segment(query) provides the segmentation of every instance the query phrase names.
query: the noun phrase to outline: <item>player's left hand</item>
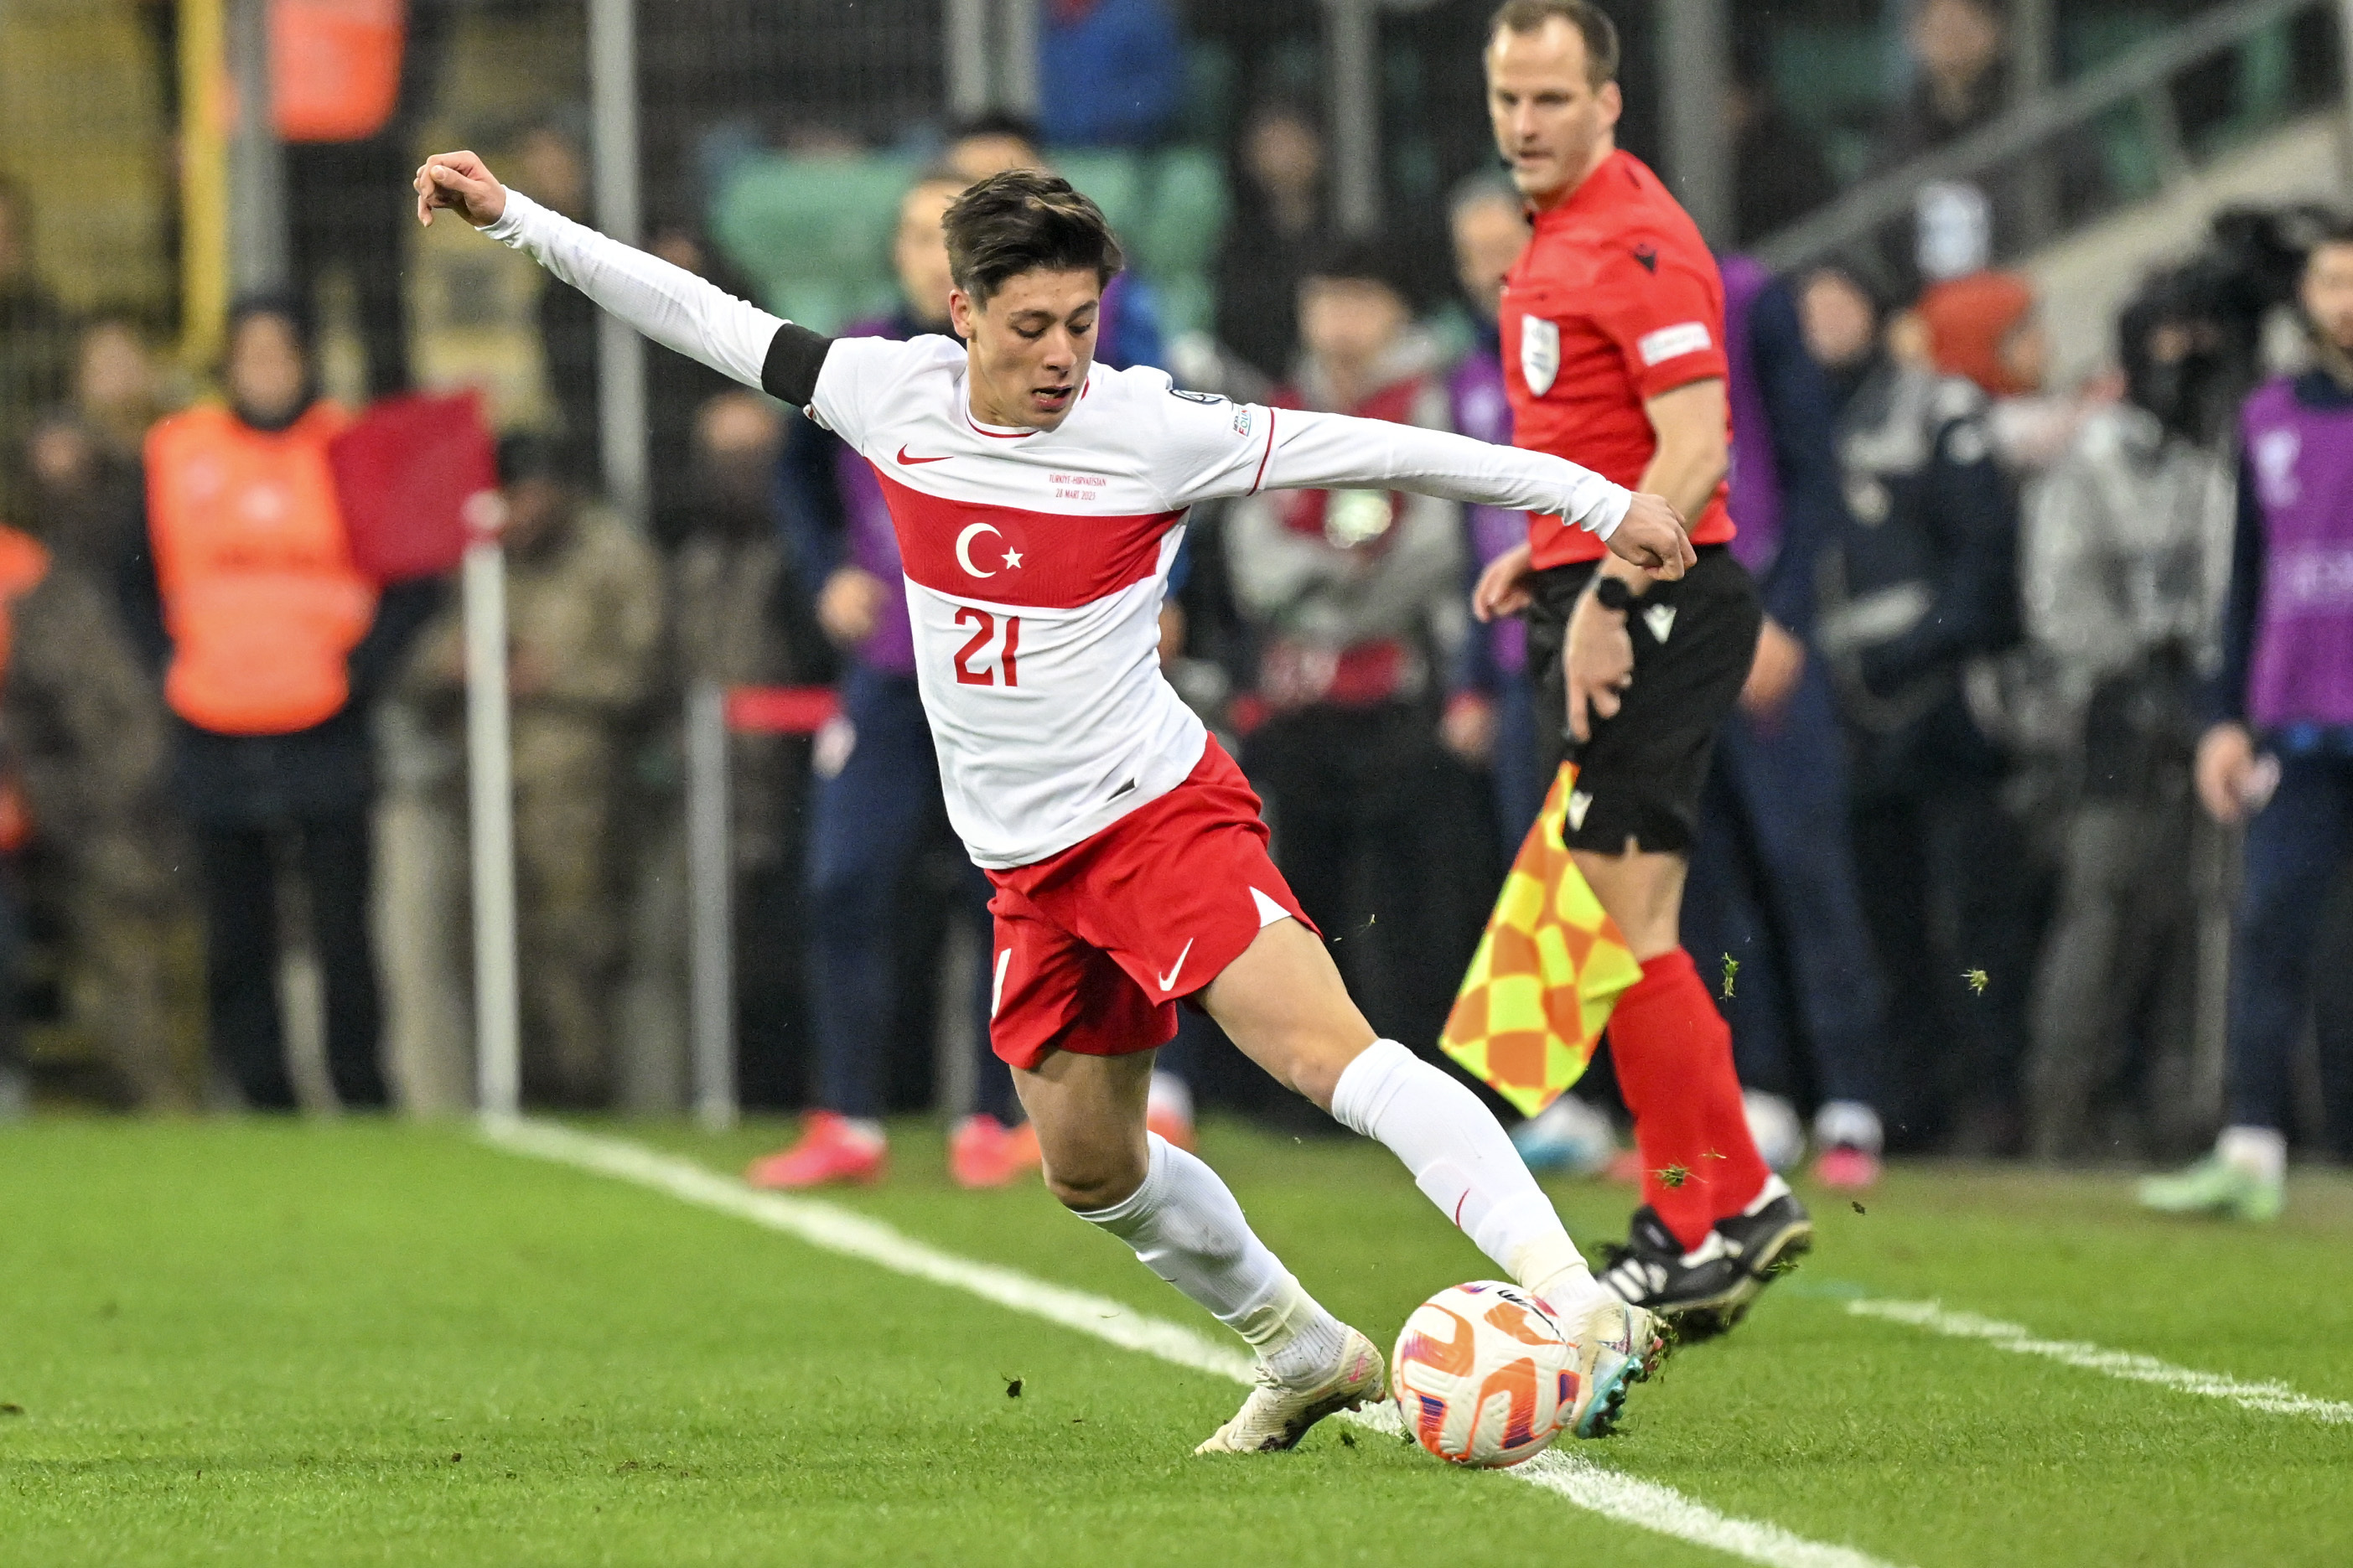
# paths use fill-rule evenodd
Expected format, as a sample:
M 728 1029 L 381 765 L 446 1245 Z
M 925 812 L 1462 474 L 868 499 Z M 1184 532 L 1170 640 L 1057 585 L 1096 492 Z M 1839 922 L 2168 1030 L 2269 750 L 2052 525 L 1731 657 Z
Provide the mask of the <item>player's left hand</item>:
M 1697 559 L 1682 518 L 1671 502 L 1660 496 L 1636 492 L 1626 516 L 1606 543 L 1613 553 L 1663 581 L 1679 580 Z
M 1605 608 L 1590 591 L 1579 597 L 1571 615 L 1563 652 L 1570 732 L 1580 744 L 1590 740 L 1595 720 L 1614 717 L 1620 709 L 1623 690 L 1630 684 L 1633 672 L 1633 650 L 1627 614 Z

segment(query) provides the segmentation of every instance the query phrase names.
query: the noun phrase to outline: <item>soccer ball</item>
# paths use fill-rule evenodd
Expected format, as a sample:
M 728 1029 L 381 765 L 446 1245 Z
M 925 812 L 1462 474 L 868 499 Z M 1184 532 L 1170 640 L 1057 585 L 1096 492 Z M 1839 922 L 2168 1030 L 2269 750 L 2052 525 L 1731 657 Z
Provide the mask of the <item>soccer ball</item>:
M 1579 1388 L 1573 1345 L 1533 1298 L 1511 1284 L 1481 1280 L 1441 1290 L 1413 1310 L 1400 1333 L 1392 1357 L 1392 1391 L 1405 1426 L 1430 1453 L 1452 1464 L 1505 1468 L 1532 1458 L 1547 1447 L 1572 1415 Z

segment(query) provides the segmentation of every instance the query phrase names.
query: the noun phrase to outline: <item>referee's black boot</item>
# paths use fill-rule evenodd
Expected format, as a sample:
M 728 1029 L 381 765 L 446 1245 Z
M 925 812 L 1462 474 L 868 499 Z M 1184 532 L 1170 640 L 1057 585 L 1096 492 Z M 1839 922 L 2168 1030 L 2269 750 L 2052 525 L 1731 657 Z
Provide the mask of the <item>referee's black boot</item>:
M 1630 1304 L 1643 1306 L 1672 1324 L 1680 1341 L 1690 1342 L 1728 1331 L 1740 1321 L 1767 1283 L 1790 1268 L 1811 1247 L 1810 1217 L 1784 1184 L 1776 1176 L 1748 1210 L 1718 1222 L 1699 1247 L 1686 1252 L 1652 1207 L 1645 1205 L 1633 1215 L 1627 1244 L 1610 1247 L 1599 1282 Z

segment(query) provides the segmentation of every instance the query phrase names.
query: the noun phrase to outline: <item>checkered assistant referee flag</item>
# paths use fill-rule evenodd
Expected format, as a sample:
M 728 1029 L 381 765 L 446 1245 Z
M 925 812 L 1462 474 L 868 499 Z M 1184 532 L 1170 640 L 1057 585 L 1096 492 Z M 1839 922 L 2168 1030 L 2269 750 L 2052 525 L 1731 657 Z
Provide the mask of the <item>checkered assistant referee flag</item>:
M 1586 1069 L 1619 996 L 1641 978 L 1641 969 L 1563 845 L 1563 826 L 1576 775 L 1573 764 L 1564 764 L 1508 876 L 1440 1038 L 1443 1050 L 1527 1115 L 1535 1115 L 1574 1084 Z

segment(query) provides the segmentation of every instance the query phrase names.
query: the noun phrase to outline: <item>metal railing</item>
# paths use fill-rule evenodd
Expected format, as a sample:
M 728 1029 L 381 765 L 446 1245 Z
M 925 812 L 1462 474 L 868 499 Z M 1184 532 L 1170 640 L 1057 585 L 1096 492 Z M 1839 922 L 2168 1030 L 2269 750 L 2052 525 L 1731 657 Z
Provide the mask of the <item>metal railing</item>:
M 1828 206 L 1764 239 L 1752 249 L 1758 259 L 1778 271 L 1799 268 L 1852 246 L 1911 211 L 1921 187 L 1933 183 L 1973 180 L 2032 154 L 2119 109 L 2139 103 L 2158 137 L 2156 157 L 2170 181 L 2194 164 L 2168 96 L 2171 80 L 2189 68 L 2316 9 L 2331 9 L 2340 16 L 2340 37 L 2353 41 L 2353 0 L 2239 0 L 2181 26 L 2105 67 L 2021 103 L 1980 129 L 1947 145 L 1861 183 Z

